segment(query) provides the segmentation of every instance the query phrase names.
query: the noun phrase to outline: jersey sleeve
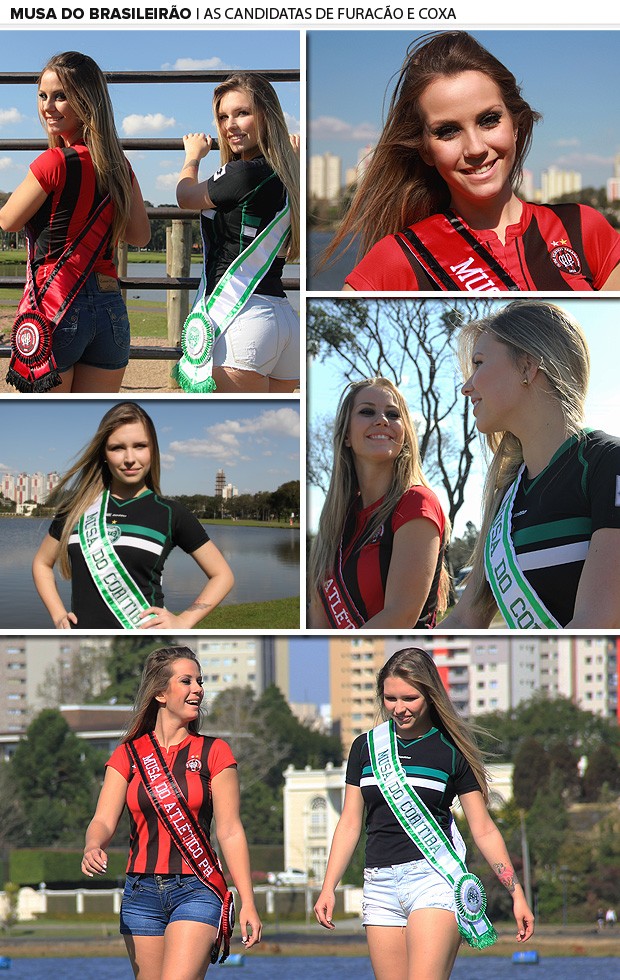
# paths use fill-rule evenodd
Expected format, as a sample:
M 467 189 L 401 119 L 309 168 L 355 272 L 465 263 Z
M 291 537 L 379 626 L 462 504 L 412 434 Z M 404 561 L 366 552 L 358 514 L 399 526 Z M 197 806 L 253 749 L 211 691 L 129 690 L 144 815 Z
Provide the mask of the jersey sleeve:
M 345 279 L 346 284 L 351 286 L 355 291 L 414 291 L 418 289 L 418 284 L 415 274 L 394 237 L 390 235 L 377 242 L 367 254 Z
M 353 742 L 349 755 L 346 768 L 345 783 L 360 787 L 361 782 L 362 770 L 362 750 L 366 740 L 366 735 L 360 735 Z
M 454 777 L 455 792 L 460 796 L 466 793 L 474 791 L 481 791 L 481 788 L 470 765 L 461 753 L 457 752 Z
M 221 167 L 207 182 L 208 197 L 216 208 L 229 210 L 236 206 L 268 176 L 273 173 L 261 158 L 260 162 L 233 160 Z
M 603 437 L 600 443 L 588 464 L 588 483 L 591 509 L 592 533 L 603 528 L 620 528 L 620 440 L 610 437 Z
M 131 764 L 128 752 L 124 743 L 122 743 L 115 749 L 110 758 L 106 763 L 106 768 L 111 767 L 120 773 L 127 782 L 130 782 L 131 772 Z
M 190 510 L 177 502 L 174 507 L 173 543 L 189 554 L 193 553 L 210 539 L 204 527 Z
M 227 768 L 236 767 L 237 764 L 231 749 L 227 742 L 217 737 L 213 743 L 209 751 L 208 760 L 208 766 L 210 777 L 212 778 Z
M 61 516 L 55 515 L 48 529 L 48 534 L 53 538 L 59 542 L 65 525 L 65 519 Z
M 585 254 L 594 276 L 594 286 L 596 290 L 600 290 L 614 269 L 620 262 L 620 233 L 612 227 L 603 215 L 594 208 L 582 206 L 582 223 Z
M 34 160 L 30 167 L 31 171 L 44 191 L 49 195 L 55 188 L 64 185 L 66 164 L 64 156 L 59 148 L 50 148 Z
M 419 518 L 426 518 L 436 525 L 442 537 L 445 529 L 445 515 L 437 497 L 433 491 L 422 485 L 410 488 L 401 498 L 394 512 L 392 523 L 394 533 L 406 523 Z

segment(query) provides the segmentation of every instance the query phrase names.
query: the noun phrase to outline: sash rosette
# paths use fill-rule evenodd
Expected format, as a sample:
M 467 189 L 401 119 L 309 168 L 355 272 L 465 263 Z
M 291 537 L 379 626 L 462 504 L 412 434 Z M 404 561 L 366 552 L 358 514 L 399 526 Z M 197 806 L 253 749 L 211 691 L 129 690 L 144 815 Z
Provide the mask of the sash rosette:
M 290 232 L 290 209 L 287 201 L 284 207 L 271 221 L 231 263 L 218 282 L 211 294 L 207 299 L 206 267 L 209 245 L 203 224 L 215 212 L 203 212 L 201 218 L 201 229 L 204 259 L 201 283 L 192 309 L 184 324 L 181 340 L 182 356 L 178 364 L 174 365 L 171 374 L 184 391 L 192 393 L 208 393 L 217 390 L 212 375 L 212 352 L 215 341 L 230 325 L 244 307 L 267 272 L 283 246 Z
M 467 870 L 464 860 L 464 845 L 454 823 L 455 844 L 450 841 L 437 821 L 408 780 L 398 756 L 394 723 L 390 720 L 368 732 L 367 738 L 372 768 L 380 790 L 397 821 L 432 867 L 443 877 L 454 890 L 457 924 L 460 933 L 471 947 L 486 948 L 497 941 L 497 933 L 486 915 L 486 896 L 481 880 Z
M 66 313 L 92 271 L 98 258 L 110 242 L 113 205 L 108 194 L 100 203 L 76 238 L 66 247 L 45 283 L 39 286 L 33 273 L 32 258 L 35 250 L 31 235 L 27 232 L 27 264 L 25 288 L 11 333 L 11 358 L 6 378 L 7 383 L 23 392 L 46 392 L 60 384 L 61 380 L 52 351 L 53 330 Z
M 230 953 L 230 945 L 235 919 L 233 895 L 228 888 L 217 856 L 205 832 L 190 809 L 188 802 L 174 776 L 167 765 L 158 743 L 152 734 L 148 733 L 126 744 L 141 779 L 156 813 L 161 828 L 170 838 L 194 873 L 222 902 L 222 912 L 215 942 L 211 952 L 211 962 L 216 963 L 222 951 L 219 963 L 224 963 Z

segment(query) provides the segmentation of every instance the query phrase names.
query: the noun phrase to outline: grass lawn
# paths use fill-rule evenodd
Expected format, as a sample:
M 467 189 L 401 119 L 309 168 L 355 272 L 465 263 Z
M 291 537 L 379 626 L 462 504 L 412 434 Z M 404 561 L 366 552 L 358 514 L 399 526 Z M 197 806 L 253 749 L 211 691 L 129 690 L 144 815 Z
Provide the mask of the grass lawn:
M 261 603 L 257 602 L 219 606 L 199 623 L 194 629 L 207 629 L 211 631 L 225 629 L 295 629 L 300 627 L 300 597 L 290 597 Z

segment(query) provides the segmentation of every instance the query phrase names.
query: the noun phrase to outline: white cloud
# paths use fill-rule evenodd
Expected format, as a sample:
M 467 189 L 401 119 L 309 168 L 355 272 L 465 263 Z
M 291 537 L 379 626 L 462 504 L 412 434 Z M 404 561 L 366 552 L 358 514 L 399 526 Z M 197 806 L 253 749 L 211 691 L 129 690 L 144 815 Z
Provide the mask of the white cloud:
M 17 108 L 13 107 L 8 109 L 4 109 L 0 108 L 0 128 L 6 125 L 12 125 L 21 122 L 25 117 L 21 114 Z
M 290 438 L 299 438 L 300 428 L 300 417 L 298 412 L 291 408 L 270 409 L 254 418 L 228 420 L 209 427 L 208 436 L 203 439 L 198 438 L 180 441 L 175 441 L 170 444 L 170 450 L 176 453 L 193 457 L 226 458 L 228 467 L 245 458 L 246 447 L 242 445 L 243 437 L 250 434 L 254 446 L 259 442 L 268 442 L 268 435 L 275 435 Z
M 292 134 L 299 134 L 301 130 L 301 125 L 299 120 L 295 117 L 287 112 L 284 112 L 284 116 L 288 131 Z
M 124 133 L 129 136 L 136 135 L 140 133 L 157 133 L 175 126 L 177 121 L 172 117 L 167 117 L 160 113 L 143 115 L 137 114 L 131 114 L 123 119 L 122 124 L 122 128 Z
M 179 173 L 170 173 L 166 174 L 158 175 L 155 182 L 158 188 L 165 189 L 176 187 L 179 177 Z
M 169 453 L 160 453 L 160 460 L 161 468 L 168 471 L 174 469 L 176 460 L 176 458 L 173 454 Z
M 336 117 L 322 116 L 311 122 L 310 127 L 311 135 L 315 138 L 326 138 L 335 137 L 342 140 L 348 140 L 360 142 L 371 142 L 377 139 L 379 131 L 373 124 L 366 122 L 354 125 Z
M 13 164 L 12 158 L 8 157 L 2 157 L 0 160 L 0 170 L 6 170 L 10 168 Z
M 162 70 L 175 70 L 179 71 L 196 70 L 207 70 L 224 69 L 228 67 L 218 56 L 205 59 L 183 58 L 179 58 L 173 63 L 166 63 L 162 65 Z

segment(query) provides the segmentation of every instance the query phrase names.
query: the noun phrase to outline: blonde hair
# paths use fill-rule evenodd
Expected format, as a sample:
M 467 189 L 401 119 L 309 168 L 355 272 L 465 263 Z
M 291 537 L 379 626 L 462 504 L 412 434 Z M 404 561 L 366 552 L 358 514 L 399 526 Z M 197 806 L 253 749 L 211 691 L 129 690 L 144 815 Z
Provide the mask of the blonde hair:
M 156 430 L 150 417 L 137 403 L 123 402 L 117 404 L 104 415 L 93 438 L 83 450 L 73 465 L 61 479 L 48 500 L 48 504 L 60 503 L 57 516 L 65 522 L 59 543 L 59 559 L 61 575 L 65 578 L 71 578 L 71 567 L 68 551 L 69 539 L 77 522 L 87 509 L 110 484 L 111 479 L 105 458 L 105 449 L 108 439 L 120 426 L 136 423 L 143 423 L 150 442 L 150 468 L 146 478 L 146 485 L 156 493 L 160 493 L 160 456 Z
M 585 402 L 590 376 L 590 356 L 585 334 L 575 319 L 557 305 L 540 300 L 521 299 L 513 301 L 502 307 L 499 312 L 465 325 L 460 330 L 458 341 L 458 355 L 463 377 L 470 377 L 474 349 L 481 334 L 487 333 L 506 346 L 516 367 L 521 366 L 524 358 L 528 355 L 548 379 L 548 397 L 560 406 L 567 436 L 582 433 L 585 411 Z M 491 526 L 507 489 L 514 481 L 524 458 L 520 440 L 510 431 L 487 433 L 486 444 L 493 456 L 485 481 L 483 495 L 483 514 L 480 532 L 474 552 L 470 577 L 475 584 L 474 603 L 490 614 L 493 610 L 495 603 L 484 574 L 484 545 Z
M 326 261 L 347 235 L 360 235 L 360 256 L 366 254 L 377 241 L 429 216 L 446 210 L 450 203 L 450 191 L 436 169 L 423 161 L 421 154 L 425 140 L 425 123 L 419 102 L 428 85 L 440 78 L 454 76 L 467 71 L 475 71 L 487 75 L 496 85 L 517 129 L 516 154 L 510 177 L 512 185 L 516 188 L 521 180 L 523 164 L 531 144 L 534 123 L 541 117 L 522 97 L 514 75 L 473 37 L 465 31 L 432 32 L 419 38 L 409 46 L 390 104 L 385 126 L 343 221 L 325 254 Z
M 89 151 L 94 168 L 99 192 L 110 196 L 114 205 L 114 216 L 112 224 L 112 244 L 116 243 L 123 236 L 129 219 L 133 192 L 131 172 L 126 158 L 123 153 L 115 126 L 113 111 L 105 77 L 94 59 L 73 50 L 52 56 L 40 73 L 38 81 L 39 86 L 45 72 L 52 71 L 57 75 L 69 104 L 82 123 L 82 137 Z M 64 146 L 62 137 L 48 134 L 48 142 L 51 147 Z
M 381 504 L 370 520 L 359 548 L 372 538 L 377 530 L 389 517 L 401 497 L 413 485 L 429 486 L 422 470 L 417 437 L 406 401 L 396 386 L 386 377 L 374 377 L 350 384 L 341 395 L 334 424 L 333 441 L 333 466 L 329 486 L 319 522 L 318 531 L 311 548 L 309 562 L 309 581 L 312 592 L 319 592 L 327 575 L 333 569 L 336 551 L 350 507 L 359 489 L 352 449 L 346 445 L 346 441 L 356 397 L 358 393 L 368 388 L 377 388 L 386 392 L 392 397 L 399 410 L 404 432 L 403 446 L 393 465 L 393 479 Z M 447 606 L 449 587 L 449 575 L 443 563 L 439 584 L 438 609 L 442 613 Z M 442 548 L 449 539 L 451 528 L 446 514 Z
M 260 152 L 285 187 L 290 208 L 291 228 L 287 256 L 287 261 L 292 262 L 299 258 L 300 246 L 300 212 L 299 161 L 291 146 L 288 130 L 277 94 L 270 82 L 261 75 L 253 72 L 237 72 L 228 78 L 215 89 L 213 97 L 213 109 L 218 130 L 221 161 L 223 165 L 238 158 L 231 149 L 226 138 L 221 132 L 219 120 L 219 106 L 224 95 L 234 90 L 243 90 L 249 97 L 253 113 L 257 118 L 258 145 Z
M 477 730 L 459 717 L 446 691 L 436 666 L 430 654 L 421 649 L 413 647 L 397 651 L 384 665 L 378 673 L 376 683 L 376 694 L 380 718 L 385 721 L 389 716 L 383 701 L 384 682 L 389 677 L 397 677 L 418 690 L 424 697 L 428 704 L 432 723 L 462 754 L 470 766 L 481 789 L 485 802 L 489 800 L 488 779 L 481 752 L 474 739 L 472 733 Z
M 121 745 L 154 730 L 160 706 L 156 699 L 157 695 L 162 694 L 166 689 L 173 672 L 173 664 L 179 660 L 186 659 L 194 662 L 200 670 L 200 663 L 194 652 L 190 648 L 183 646 L 171 646 L 156 649 L 149 654 L 145 663 L 129 726 L 121 741 Z M 194 734 L 199 734 L 202 718 L 201 712 L 198 718 L 189 722 L 188 729 Z

